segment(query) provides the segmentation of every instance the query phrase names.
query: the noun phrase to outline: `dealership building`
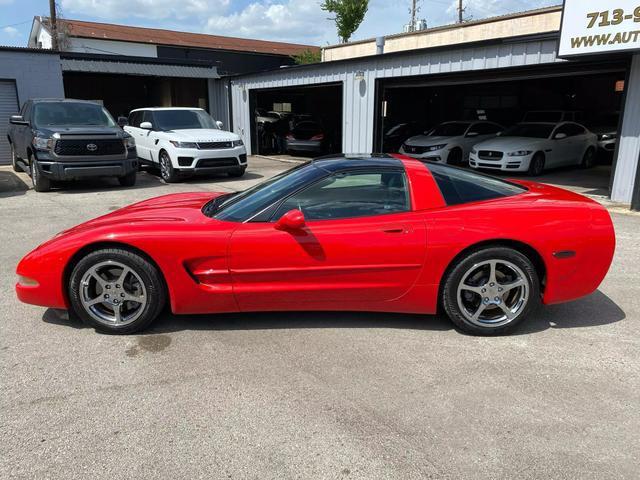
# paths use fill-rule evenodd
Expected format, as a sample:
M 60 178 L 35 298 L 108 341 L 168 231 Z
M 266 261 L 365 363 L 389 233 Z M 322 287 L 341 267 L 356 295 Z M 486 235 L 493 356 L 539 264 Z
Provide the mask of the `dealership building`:
M 187 104 L 207 108 L 211 114 L 244 138 L 249 153 L 260 154 L 256 111 L 280 109 L 320 119 L 332 138 L 335 152 L 370 153 L 388 151 L 388 133 L 405 125 L 431 126 L 443 121 L 486 118 L 508 126 L 519 122 L 528 111 L 564 111 L 588 126 L 605 127 L 618 136 L 610 154 L 611 167 L 599 168 L 611 200 L 640 207 L 640 182 L 638 178 L 640 150 L 640 47 L 632 17 L 623 27 L 631 33 L 604 49 L 588 39 L 602 21 L 584 32 L 577 28 L 585 22 L 583 12 L 570 10 L 581 3 L 567 0 L 564 13 L 562 7 L 553 7 L 322 48 L 322 62 L 308 65 L 294 65 L 289 56 L 309 47 L 265 42 L 267 51 L 253 52 L 255 59 L 241 63 L 247 69 L 231 68 L 232 63 L 204 43 L 197 45 L 169 45 L 171 32 L 156 33 L 152 40 L 142 41 L 151 29 L 129 28 L 128 35 L 116 40 L 103 33 L 90 38 L 69 36 L 67 51 L 39 55 L 43 59 L 59 58 L 64 94 L 71 97 L 101 100 L 117 116 L 133 101 L 133 96 L 121 105 L 115 105 L 119 95 L 128 89 L 133 76 L 144 85 L 135 88 L 135 96 L 150 104 Z M 30 47 L 47 49 L 46 22 L 40 19 L 32 32 Z M 200 79 L 189 86 L 169 78 Z M 0 86 L 12 78 L 0 68 Z M 585 46 L 579 49 L 574 39 L 586 37 Z M 139 50 L 120 50 L 137 41 Z M 189 89 L 190 98 L 179 98 L 182 89 Z M 259 46 L 254 44 L 241 54 L 248 55 Z M 90 87 L 99 79 L 102 90 Z M 8 52 L 0 50 L 0 61 Z M 145 54 L 144 47 L 155 47 Z M 135 30 L 146 31 L 137 37 Z M 23 55 L 38 55 L 26 50 Z

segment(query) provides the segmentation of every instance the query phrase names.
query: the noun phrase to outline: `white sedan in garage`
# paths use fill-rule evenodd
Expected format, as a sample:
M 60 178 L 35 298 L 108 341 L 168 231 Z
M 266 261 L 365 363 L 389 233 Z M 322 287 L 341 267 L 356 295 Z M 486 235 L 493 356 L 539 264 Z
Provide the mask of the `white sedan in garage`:
M 501 125 L 487 121 L 453 121 L 442 123 L 424 134 L 411 137 L 404 142 L 400 149 L 400 153 L 415 158 L 441 162 L 455 165 L 459 165 L 467 162 L 471 148 L 477 143 L 495 136 L 505 129 Z
M 597 136 L 581 125 L 573 122 L 550 123 L 542 122 L 524 122 L 516 125 L 503 133 L 497 138 L 480 143 L 474 146 L 470 154 L 469 165 L 473 168 L 520 172 L 527 172 L 531 175 L 540 175 L 544 169 L 570 165 L 580 165 L 586 168 L 592 167 L 595 162 L 597 148 Z
M 247 156 L 245 147 L 239 135 L 222 129 L 222 122 L 216 122 L 205 110 L 198 108 L 144 108 L 131 111 L 125 131 L 134 137 L 138 156 L 141 162 L 159 167 L 162 179 L 169 184 L 185 176 L 199 174 L 224 173 L 234 177 L 242 177 L 247 167 Z

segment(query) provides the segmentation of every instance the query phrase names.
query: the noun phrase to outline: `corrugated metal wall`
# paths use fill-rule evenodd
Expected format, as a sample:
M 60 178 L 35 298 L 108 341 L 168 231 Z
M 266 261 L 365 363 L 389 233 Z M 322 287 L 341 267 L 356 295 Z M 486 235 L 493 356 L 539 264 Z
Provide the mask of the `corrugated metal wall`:
M 229 91 L 230 86 L 228 80 L 224 79 L 216 80 L 210 79 L 208 80 L 209 102 L 209 112 L 214 119 L 222 121 L 225 129 L 230 129 Z
M 249 105 L 249 92 L 254 89 L 277 88 L 336 82 L 343 82 L 343 151 L 353 153 L 369 153 L 373 150 L 375 83 L 378 78 L 401 77 L 504 68 L 560 62 L 556 55 L 557 40 L 522 41 L 491 46 L 459 48 L 427 52 L 382 56 L 344 62 L 321 64 L 304 68 L 283 69 L 274 72 L 260 73 L 231 80 L 232 96 L 233 130 L 244 138 L 246 145 L 250 148 L 250 127 L 253 117 Z M 364 72 L 364 80 L 355 80 L 358 71 Z
M 633 190 L 640 154 L 640 54 L 634 54 L 628 81 L 622 126 L 619 138 L 618 155 L 616 163 L 616 168 L 611 190 L 611 200 L 626 203 L 631 202 Z

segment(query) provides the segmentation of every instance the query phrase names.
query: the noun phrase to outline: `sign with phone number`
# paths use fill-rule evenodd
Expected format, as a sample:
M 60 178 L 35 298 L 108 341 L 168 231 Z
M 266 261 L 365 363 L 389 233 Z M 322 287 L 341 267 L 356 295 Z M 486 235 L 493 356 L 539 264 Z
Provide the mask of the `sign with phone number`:
M 559 57 L 569 57 L 577 55 L 608 53 L 624 51 L 640 50 L 640 0 L 565 0 L 562 20 L 559 53 Z

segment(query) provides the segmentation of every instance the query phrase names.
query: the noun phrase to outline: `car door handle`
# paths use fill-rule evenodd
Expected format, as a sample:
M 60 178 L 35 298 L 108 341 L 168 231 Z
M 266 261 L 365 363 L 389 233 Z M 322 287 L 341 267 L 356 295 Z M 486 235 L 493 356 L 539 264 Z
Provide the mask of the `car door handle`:
M 385 233 L 394 234 L 402 233 L 406 230 L 402 227 L 397 227 L 393 228 L 383 229 L 384 234 Z

